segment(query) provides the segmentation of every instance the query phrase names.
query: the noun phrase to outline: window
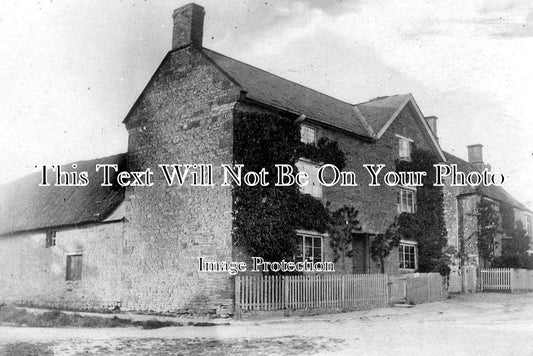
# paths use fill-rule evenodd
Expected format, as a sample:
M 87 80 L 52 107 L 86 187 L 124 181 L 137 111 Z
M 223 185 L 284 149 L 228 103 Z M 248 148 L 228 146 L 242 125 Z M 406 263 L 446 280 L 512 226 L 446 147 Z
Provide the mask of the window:
M 529 237 L 533 237 L 532 230 L 532 216 L 527 214 L 526 215 L 526 219 L 525 228 L 526 232 Z
M 51 246 L 56 246 L 56 231 L 51 230 L 46 232 L 46 248 L 53 247 Z
M 417 247 L 416 242 L 401 240 L 399 247 L 399 268 L 402 270 L 411 271 L 415 271 L 417 268 Z
M 305 125 L 301 125 L 300 131 L 301 135 L 301 140 L 303 143 L 310 144 L 316 144 L 316 130 L 313 128 Z
M 411 189 L 403 188 L 398 188 L 396 194 L 396 198 L 397 212 L 400 213 L 406 212 L 409 213 L 414 213 L 416 210 L 416 191 Z
M 399 141 L 399 159 L 402 160 L 410 161 L 411 159 L 411 144 L 412 140 L 398 135 L 395 135 L 398 137 Z
M 298 261 L 302 261 L 306 259 L 309 261 L 318 262 L 322 262 L 323 253 L 322 249 L 323 243 L 323 237 L 321 236 L 306 234 L 298 234 L 298 255 L 294 258 Z
M 75 254 L 71 255 L 67 255 L 66 278 L 67 281 L 76 281 L 81 280 L 82 274 L 82 254 Z
M 299 160 L 296 164 L 298 171 L 302 172 L 302 171 L 307 173 L 309 177 L 308 184 L 301 187 L 301 191 L 305 194 L 309 194 L 316 198 L 321 199 L 323 195 L 322 192 L 322 186 L 318 180 L 318 172 L 319 166 L 309 162 Z

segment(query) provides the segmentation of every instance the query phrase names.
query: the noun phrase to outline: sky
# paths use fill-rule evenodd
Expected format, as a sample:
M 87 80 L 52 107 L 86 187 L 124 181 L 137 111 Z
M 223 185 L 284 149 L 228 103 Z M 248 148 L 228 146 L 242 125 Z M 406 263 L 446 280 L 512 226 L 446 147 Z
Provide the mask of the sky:
M 467 159 L 467 145 L 482 143 L 485 162 L 506 176 L 505 189 L 533 210 L 533 18 L 533 3 L 527 0 L 441 1 L 417 0 L 367 0 L 253 1 L 197 0 L 205 9 L 204 46 L 351 103 L 363 102 L 379 96 L 412 93 L 425 116 L 438 116 L 438 134 L 442 148 L 462 158 Z M 3 0 L 0 6 L 0 87 L 2 128 L 0 132 L 0 184 L 18 178 L 35 170 L 36 165 L 63 163 L 106 156 L 127 151 L 127 135 L 122 120 L 171 46 L 172 28 L 172 11 L 189 1 L 68 0 L 26 1 Z

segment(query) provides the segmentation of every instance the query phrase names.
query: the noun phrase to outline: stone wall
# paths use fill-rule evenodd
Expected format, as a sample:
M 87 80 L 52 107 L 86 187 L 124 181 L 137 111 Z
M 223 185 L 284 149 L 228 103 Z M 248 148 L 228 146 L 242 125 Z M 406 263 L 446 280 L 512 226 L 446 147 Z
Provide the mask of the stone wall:
M 154 172 L 154 187 L 135 187 L 128 195 L 131 202 L 131 215 L 126 223 L 125 240 L 125 268 L 124 283 L 126 287 L 123 304 L 126 309 L 193 314 L 226 314 L 232 311 L 233 282 L 228 273 L 206 273 L 198 271 L 198 257 L 202 256 L 211 261 L 231 261 L 232 253 L 231 225 L 232 199 L 230 187 L 220 187 L 221 175 L 220 164 L 232 163 L 233 107 L 240 91 L 207 60 L 205 56 L 192 47 L 170 53 L 128 117 L 126 125 L 130 134 L 129 145 L 130 170 L 141 170 L 151 168 Z M 167 186 L 158 164 L 213 164 L 214 187 L 191 186 L 189 180 L 182 186 Z
M 380 139 L 374 142 L 367 142 L 337 130 L 327 129 L 320 129 L 319 136 L 325 136 L 338 142 L 341 149 L 345 153 L 347 160 L 345 171 L 352 171 L 356 173 L 358 187 L 341 187 L 337 185 L 332 187 L 324 187 L 324 201 L 331 201 L 331 209 L 336 210 L 345 204 L 354 206 L 359 212 L 358 216 L 362 227 L 362 231 L 371 234 L 383 233 L 392 222 L 397 213 L 396 202 L 396 188 L 388 186 L 381 181 L 381 187 L 369 186 L 371 177 L 362 164 L 386 164 L 380 175 L 381 179 L 387 171 L 395 171 L 398 154 L 398 135 L 411 139 L 418 148 L 425 149 L 430 149 L 429 137 L 419 120 L 415 119 L 415 113 L 407 106 L 402 111 L 397 119 L 393 122 Z M 395 248 L 385 262 L 385 272 L 389 274 L 399 274 L 398 252 Z M 380 263 L 367 257 L 367 267 L 369 273 L 381 273 Z M 344 272 L 352 274 L 353 268 L 350 262 Z M 367 242 L 367 250 L 369 255 L 372 239 Z
M 60 230 L 56 231 L 56 246 L 46 248 L 46 232 L 25 233 L 0 237 L 0 298 L 0 302 L 23 303 L 21 304 L 73 309 L 96 310 L 109 310 L 120 304 L 123 274 L 121 272 L 124 222 L 115 222 Z M 78 281 L 66 281 L 67 254 L 82 253 L 82 279 Z

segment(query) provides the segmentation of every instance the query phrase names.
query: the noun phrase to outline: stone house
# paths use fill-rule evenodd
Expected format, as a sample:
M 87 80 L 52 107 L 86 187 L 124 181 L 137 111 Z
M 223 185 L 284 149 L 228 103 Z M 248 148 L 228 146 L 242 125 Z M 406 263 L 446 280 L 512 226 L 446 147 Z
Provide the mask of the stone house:
M 477 207 L 482 198 L 491 201 L 502 217 L 502 227 L 505 231 L 506 219 L 510 229 L 515 227 L 516 222 L 521 222 L 523 227 L 530 238 L 533 236 L 532 211 L 509 194 L 500 186 L 487 186 L 481 185 L 474 187 L 469 185 L 462 187 L 453 186 L 448 182 L 444 188 L 445 213 L 448 244 L 455 251 L 451 253 L 452 261 L 451 268 L 453 273 L 457 273 L 461 265 L 469 265 L 485 267 L 489 267 L 490 263 L 481 258 L 477 247 L 478 225 Z M 446 152 L 447 163 L 457 165 L 458 170 L 467 174 L 471 172 L 481 172 L 485 169 L 490 170 L 490 166 L 483 161 L 483 146 L 478 144 L 468 146 L 468 161 L 463 160 L 451 154 Z M 502 247 L 506 239 L 511 238 L 504 232 L 498 237 L 494 257 L 500 256 L 502 252 Z M 460 257 L 461 252 L 465 257 Z
M 456 158 L 442 151 L 436 136 L 436 117 L 425 118 L 412 95 L 394 95 L 352 105 L 202 47 L 204 9 L 198 5 L 189 4 L 174 11 L 172 47 L 125 118 L 124 123 L 129 135 L 128 151 L 120 155 L 65 165 L 63 171 L 88 171 L 90 184 L 78 187 L 40 186 L 41 174 L 37 173 L 4 185 L 0 190 L 0 301 L 78 309 L 113 309 L 190 314 L 208 314 L 225 315 L 232 312 L 234 287 L 233 277 L 226 273 L 206 273 L 198 271 L 198 257 L 205 257 L 213 261 L 232 261 L 236 254 L 232 237 L 233 192 L 230 186 L 168 186 L 157 165 L 180 163 L 233 164 L 235 117 L 245 112 L 266 112 L 299 123 L 302 141 L 314 144 L 322 136 L 337 142 L 348 158 L 345 170 L 356 172 L 359 187 L 322 187 L 314 181 L 302 190 L 324 202 L 329 201 L 334 209 L 346 204 L 354 206 L 358 211 L 362 229 L 353 239 L 354 255 L 337 268 L 337 273 L 380 273 L 381 265 L 370 258 L 369 248 L 373 236 L 383 233 L 399 212 L 413 212 L 416 208 L 416 190 L 408 187 L 369 187 L 370 177 L 362 164 L 379 163 L 393 171 L 397 160 L 409 159 L 413 145 L 431 152 L 442 162 Z M 154 170 L 153 185 L 148 187 L 124 187 L 116 184 L 117 173 L 111 169 L 111 185 L 104 184 L 102 172 L 96 172 L 95 164 L 115 164 L 118 171 L 139 171 Z M 402 241 L 385 262 L 385 273 L 396 274 L 417 270 L 417 241 Z M 298 234 L 303 257 L 323 261 L 332 261 L 332 254 L 327 235 L 302 229 Z M 460 230 L 455 222 L 460 213 L 456 200 L 462 202 L 466 192 L 449 191 L 447 202 L 449 241 L 453 246 Z M 318 163 L 301 159 L 296 166 L 313 174 Z M 213 181 L 222 181 L 222 171 L 213 170 Z M 59 169 L 47 173 L 51 182 Z

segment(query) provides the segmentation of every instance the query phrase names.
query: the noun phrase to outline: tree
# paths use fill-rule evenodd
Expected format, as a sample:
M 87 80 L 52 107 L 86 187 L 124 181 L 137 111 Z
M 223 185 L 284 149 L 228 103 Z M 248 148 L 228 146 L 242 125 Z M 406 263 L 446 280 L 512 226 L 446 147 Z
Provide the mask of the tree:
M 531 268 L 531 259 L 528 255 L 530 241 L 530 237 L 527 235 L 525 230 L 521 221 L 517 221 L 514 229 L 510 232 L 511 234 L 510 239 L 506 239 L 502 247 L 502 256 L 495 258 L 492 264 L 492 267 L 499 268 Z
M 514 229 L 511 233 L 511 239 L 507 240 L 504 246 L 502 253 L 506 255 L 510 255 L 523 256 L 527 255 L 527 251 L 529 250 L 530 241 L 530 237 L 526 234 L 526 230 L 524 229 L 521 221 L 517 221 Z
M 502 233 L 501 222 L 501 217 L 495 205 L 492 201 L 483 198 L 478 204 L 477 211 L 478 238 L 477 241 L 478 252 L 481 257 L 490 262 L 494 257 L 495 251 L 499 244 L 497 238 Z
M 372 242 L 371 247 L 371 258 L 375 261 L 379 261 L 381 265 L 381 273 L 385 274 L 385 260 L 390 254 L 393 248 L 398 247 L 401 239 L 401 235 L 399 231 L 400 228 L 398 223 L 398 219 L 396 218 L 393 223 L 389 226 L 384 234 L 380 234 L 375 237 Z
M 357 219 L 358 212 L 355 208 L 345 205 L 331 214 L 331 220 L 329 229 L 330 237 L 330 245 L 333 251 L 333 262 L 337 262 L 341 257 L 344 269 L 345 267 L 345 259 L 352 256 L 352 250 L 349 250 L 353 237 L 353 233 L 361 231 L 361 227 L 359 222 Z

